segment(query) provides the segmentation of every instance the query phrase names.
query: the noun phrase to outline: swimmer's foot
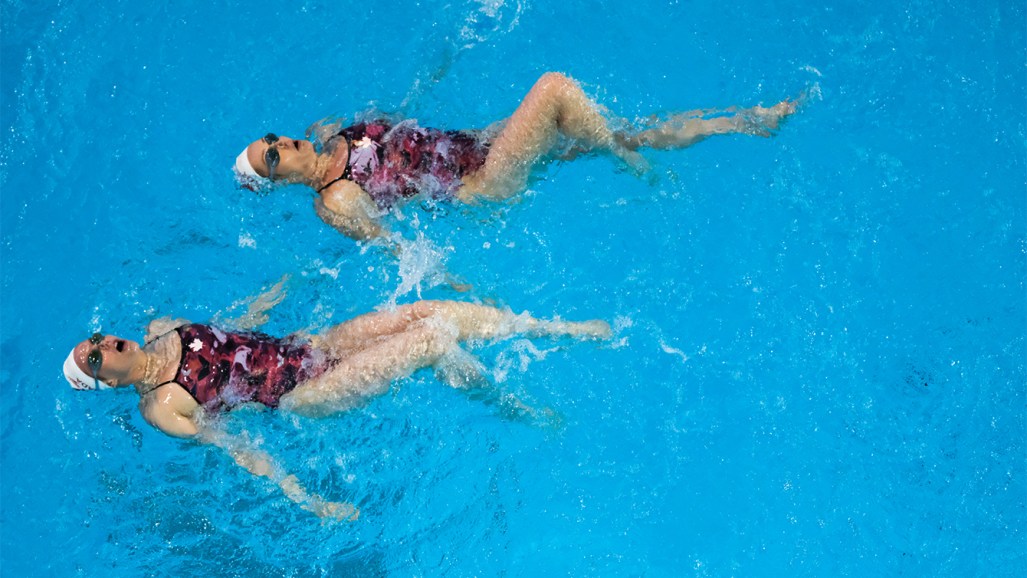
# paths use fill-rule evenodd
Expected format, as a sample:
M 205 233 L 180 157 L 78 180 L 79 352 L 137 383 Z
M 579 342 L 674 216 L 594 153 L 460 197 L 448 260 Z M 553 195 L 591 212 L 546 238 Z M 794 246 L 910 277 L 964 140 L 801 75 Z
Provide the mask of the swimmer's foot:
M 611 153 L 623 163 L 631 173 L 638 177 L 645 176 L 651 169 L 651 164 L 642 154 L 637 151 L 638 145 L 633 139 L 623 132 L 613 132 L 613 138 L 616 144 L 610 148 Z
M 454 347 L 436 362 L 435 367 L 436 377 L 445 384 L 456 389 L 467 390 L 480 389 L 484 391 L 491 385 L 485 374 L 485 367 L 478 358 L 460 347 Z
M 541 328 L 548 333 L 552 335 L 565 335 L 578 339 L 587 340 L 591 339 L 598 340 L 605 340 L 612 337 L 612 331 L 609 324 L 602 320 L 589 320 L 591 321 L 579 322 L 549 321 L 543 323 Z
M 615 156 L 623 162 L 631 173 L 638 177 L 645 176 L 651 169 L 651 164 L 642 154 L 637 151 L 624 148 L 619 148 L 614 151 Z
M 567 336 L 582 339 L 608 339 L 613 335 L 609 324 L 601 320 L 593 320 L 581 322 L 574 322 L 555 319 L 538 319 L 525 314 L 512 315 L 505 321 L 507 325 L 502 332 L 503 335 L 514 335 L 519 334 L 529 337 L 552 337 Z
M 738 132 L 764 137 L 771 137 L 779 128 L 783 121 L 797 110 L 799 99 L 794 99 L 783 101 L 771 107 L 756 106 L 745 111 L 740 112 L 735 118 L 738 124 Z
M 337 521 L 345 521 L 349 522 L 358 521 L 360 514 L 360 510 L 351 504 L 342 502 L 333 502 L 327 501 L 319 496 L 315 495 L 309 499 L 307 503 L 301 506 L 304 510 L 312 512 L 322 520 L 322 524 Z
M 536 408 L 528 405 L 512 394 L 506 394 L 499 401 L 502 416 L 507 420 L 518 421 L 539 427 L 553 429 L 560 429 L 564 421 L 562 415 L 548 407 Z

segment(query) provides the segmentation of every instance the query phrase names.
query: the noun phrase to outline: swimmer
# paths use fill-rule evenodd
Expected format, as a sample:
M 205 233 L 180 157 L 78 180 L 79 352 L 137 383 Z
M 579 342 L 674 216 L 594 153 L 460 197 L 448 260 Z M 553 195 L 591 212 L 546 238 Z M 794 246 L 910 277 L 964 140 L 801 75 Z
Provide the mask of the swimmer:
M 469 390 L 482 387 L 485 382 L 478 359 L 460 347 L 460 343 L 519 335 L 534 337 L 568 336 L 579 339 L 608 339 L 610 326 L 602 321 L 572 322 L 539 319 L 486 306 L 454 301 L 421 301 L 389 310 L 365 314 L 335 326 L 318 336 L 275 338 L 259 333 L 224 331 L 213 326 L 161 319 L 149 323 L 144 345 L 118 337 L 97 333 L 74 347 L 64 363 L 64 375 L 74 389 L 85 390 L 135 386 L 141 414 L 147 422 L 167 435 L 218 445 L 252 474 L 274 480 L 288 498 L 324 519 L 356 520 L 360 512 L 350 504 L 329 501 L 306 491 L 295 476 L 284 473 L 265 452 L 250 447 L 217 428 L 214 416 L 249 402 L 313 417 L 344 411 L 387 391 L 391 382 L 422 368 L 433 368 L 442 381 L 455 388 Z
M 538 80 L 510 118 L 484 131 L 448 131 L 419 127 L 413 120 L 396 123 L 383 119 L 368 120 L 341 129 L 336 125 L 315 124 L 307 133 L 314 132 L 313 142 L 270 134 L 249 144 L 237 158 L 234 169 L 239 182 L 248 189 L 263 190 L 277 183 L 304 184 L 316 192 L 315 211 L 328 224 L 357 241 L 382 239 L 389 235 L 379 219 L 393 207 L 417 194 L 466 202 L 507 200 L 525 189 L 533 169 L 544 160 L 554 158 L 568 159 L 582 153 L 611 154 L 640 174 L 649 169 L 638 148 L 671 149 L 689 147 L 713 135 L 738 133 L 770 137 L 784 119 L 795 112 L 798 100 L 786 100 L 768 108 L 760 106 L 745 109 L 699 110 L 649 120 L 650 128 L 612 128 L 629 125 L 624 120 L 609 121 L 575 81 L 560 73 L 546 73 Z

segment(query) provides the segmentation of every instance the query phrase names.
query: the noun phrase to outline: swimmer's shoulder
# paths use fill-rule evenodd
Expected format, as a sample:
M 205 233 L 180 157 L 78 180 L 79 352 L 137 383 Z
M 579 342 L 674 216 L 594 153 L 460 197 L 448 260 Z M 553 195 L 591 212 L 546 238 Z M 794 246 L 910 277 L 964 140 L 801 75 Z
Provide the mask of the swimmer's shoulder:
M 373 212 L 375 207 L 372 197 L 357 183 L 348 179 L 339 179 L 325 187 L 315 200 L 316 204 L 337 214 L 348 215 L 357 212 L 361 214 L 367 214 Z
M 139 407 L 141 413 L 147 423 L 166 434 L 175 437 L 193 437 L 198 431 L 193 417 L 200 407 L 198 403 L 179 383 L 171 381 L 161 385 L 146 393 L 140 398 Z

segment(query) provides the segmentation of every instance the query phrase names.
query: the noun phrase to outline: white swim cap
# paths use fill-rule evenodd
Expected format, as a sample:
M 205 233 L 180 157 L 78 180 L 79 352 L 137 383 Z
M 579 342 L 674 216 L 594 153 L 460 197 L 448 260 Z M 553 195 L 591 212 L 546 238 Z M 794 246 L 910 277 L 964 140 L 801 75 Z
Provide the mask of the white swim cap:
M 74 358 L 74 348 L 69 354 L 63 366 L 64 375 L 68 381 L 72 388 L 79 390 L 91 390 L 96 389 L 97 385 L 102 389 L 109 389 L 112 387 L 100 379 L 84 373 L 77 364 Z
M 237 179 L 241 186 L 253 190 L 257 190 L 270 184 L 270 180 L 261 176 L 257 173 L 248 159 L 247 151 L 248 147 L 238 155 L 235 164 L 234 169 Z

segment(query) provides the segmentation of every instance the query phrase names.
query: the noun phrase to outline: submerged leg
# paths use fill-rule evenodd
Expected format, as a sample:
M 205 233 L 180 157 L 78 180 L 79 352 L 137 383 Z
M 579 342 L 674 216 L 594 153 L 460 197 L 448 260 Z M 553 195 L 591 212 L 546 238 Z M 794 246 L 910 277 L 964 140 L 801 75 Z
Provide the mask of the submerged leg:
M 436 376 L 441 382 L 465 393 L 469 398 L 498 409 L 501 416 L 507 419 L 529 422 L 537 425 L 558 426 L 560 421 L 556 413 L 548 408 L 539 409 L 529 405 L 512 393 L 502 391 L 498 386 L 490 381 L 486 375 L 486 368 L 477 357 L 457 345 L 443 355 L 434 366 Z
M 485 375 L 486 368 L 477 357 L 460 347 L 455 346 L 442 355 L 438 361 L 434 364 L 435 374 L 440 381 L 453 388 L 460 390 L 485 390 L 490 387 L 491 383 Z
M 619 143 L 597 105 L 587 97 L 576 82 L 559 73 L 546 73 L 536 83 L 492 143 L 484 165 L 476 172 L 464 178 L 464 185 L 457 193 L 461 200 L 467 201 L 477 197 L 496 199 L 508 198 L 524 189 L 533 164 L 551 152 L 560 134 L 575 140 L 581 146 L 591 150 L 610 152 L 634 166 L 644 162 L 638 153 L 628 150 Z

